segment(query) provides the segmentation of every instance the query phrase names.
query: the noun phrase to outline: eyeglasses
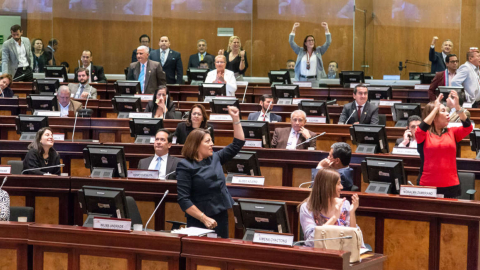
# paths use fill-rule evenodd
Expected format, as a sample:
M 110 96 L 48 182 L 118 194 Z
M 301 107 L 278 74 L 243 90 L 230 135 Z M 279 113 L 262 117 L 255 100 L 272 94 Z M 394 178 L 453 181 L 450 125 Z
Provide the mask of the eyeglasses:
M 218 64 L 222 64 L 226 62 L 223 61 L 218 61 L 214 63 Z
M 314 42 L 316 40 L 312 39 L 307 39 L 307 42 Z
M 200 113 L 192 113 L 193 116 L 202 116 L 202 114 Z
M 453 60 L 449 61 L 449 63 L 459 63 L 459 61 L 457 60 Z
M 298 122 L 299 122 L 299 123 L 304 121 L 304 119 L 302 118 L 292 118 L 291 121 L 295 123 Z

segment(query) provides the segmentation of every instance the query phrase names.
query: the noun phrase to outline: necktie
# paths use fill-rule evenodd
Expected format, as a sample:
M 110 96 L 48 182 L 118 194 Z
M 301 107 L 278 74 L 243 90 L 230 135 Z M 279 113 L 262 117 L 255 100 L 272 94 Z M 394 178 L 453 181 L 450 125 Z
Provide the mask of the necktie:
M 358 118 L 359 123 L 360 122 L 361 116 L 361 108 L 364 106 L 358 106 L 357 114 Z
M 81 84 L 78 92 L 75 98 L 80 98 L 82 93 L 83 93 L 84 88 L 83 84 L 82 86 Z
M 160 171 L 161 165 L 161 159 L 159 156 L 157 159 L 157 163 L 155 169 L 155 170 Z
M 202 53 L 200 56 L 201 61 L 205 60 L 204 59 L 204 55 Z
M 162 50 L 161 55 L 161 59 L 160 59 L 163 67 L 165 60 L 165 51 Z
M 139 75 L 138 81 L 140 82 L 142 94 L 144 93 L 144 85 L 145 77 L 144 79 L 145 75 L 145 64 L 142 64 L 141 67 L 141 71 Z

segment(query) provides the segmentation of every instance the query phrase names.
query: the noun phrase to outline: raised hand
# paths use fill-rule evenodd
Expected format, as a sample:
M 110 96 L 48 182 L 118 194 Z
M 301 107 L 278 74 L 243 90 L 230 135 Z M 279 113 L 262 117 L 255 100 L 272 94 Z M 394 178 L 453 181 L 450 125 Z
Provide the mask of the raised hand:
M 309 132 L 308 129 L 307 129 L 303 127 L 300 129 L 300 132 L 303 136 L 304 137 L 307 139 L 309 139 L 311 137 Z
M 245 56 L 245 50 L 242 50 L 240 53 L 240 57 L 243 59 Z
M 237 119 L 237 122 L 240 116 L 239 115 L 239 109 L 237 107 L 233 106 L 228 106 L 228 112 L 229 114 L 236 123 L 235 119 Z
M 435 45 L 436 41 L 437 43 L 438 37 L 436 36 L 434 36 L 432 40 L 432 41 L 431 45 Z
M 292 29 L 292 33 L 295 33 L 296 29 L 297 28 L 301 25 L 299 24 L 301 23 L 295 22 Z
M 450 91 L 448 99 L 452 101 L 451 102 L 454 108 L 459 109 L 460 105 L 459 107 L 459 99 L 458 94 L 455 90 L 451 90 L 451 93 Z
M 334 161 L 329 160 L 331 159 L 325 158 L 319 162 L 319 165 L 323 168 L 330 168 L 332 166 L 333 162 Z
M 218 55 L 224 55 L 224 49 L 220 49 L 218 52 Z
M 435 108 L 440 109 L 440 105 L 442 104 L 443 94 L 439 94 L 439 95 L 435 101 Z
M 352 197 L 352 202 L 350 210 L 351 212 L 355 212 L 357 209 L 359 205 L 359 199 L 358 194 L 354 194 Z

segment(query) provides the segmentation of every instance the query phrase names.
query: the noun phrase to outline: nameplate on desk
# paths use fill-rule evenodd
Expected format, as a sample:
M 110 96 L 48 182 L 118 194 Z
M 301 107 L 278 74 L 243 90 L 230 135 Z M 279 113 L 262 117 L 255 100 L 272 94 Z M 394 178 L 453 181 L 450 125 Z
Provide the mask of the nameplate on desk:
M 244 87 L 248 86 L 248 81 L 238 81 L 236 82 L 237 86 L 246 86 Z
M 394 147 L 391 153 L 392 154 L 402 155 L 406 155 L 419 156 L 419 154 L 417 150 L 417 148 L 403 147 Z
M 53 137 L 54 141 L 64 141 L 65 139 L 65 134 L 61 133 L 53 133 Z
M 62 77 L 63 78 L 57 77 L 46 77 L 43 79 L 54 79 L 59 80 L 60 83 L 63 83 L 64 82 L 64 78 Z
M 94 217 L 93 224 L 93 228 L 96 229 L 112 230 L 123 231 L 130 231 L 131 229 L 131 220 L 129 219 L 104 218 L 102 217 Z
M 283 234 L 263 233 L 259 232 L 255 232 L 254 235 L 253 239 L 253 243 L 269 244 L 287 246 L 292 246 L 293 244 L 294 236 L 292 235 Z
M 129 114 L 129 118 L 152 118 L 152 113 L 144 113 L 130 112 Z
M 245 145 L 243 146 L 249 147 L 262 148 L 262 141 L 258 139 L 257 140 L 253 139 L 245 139 Z
M 61 112 L 59 111 L 50 111 L 36 110 L 34 114 L 35 115 L 40 116 L 55 117 L 59 117 L 61 116 Z
M 402 101 L 400 100 L 380 100 L 379 105 L 382 106 L 392 106 L 396 103 L 402 103 Z
M 315 116 L 307 116 L 306 118 L 306 122 L 309 123 L 320 123 L 325 124 L 326 122 L 326 117 L 317 116 L 313 117 Z
M 292 84 L 297 85 L 300 87 L 309 88 L 313 87 L 312 86 L 312 82 L 300 82 L 296 81 L 298 82 L 292 82 Z
M 232 121 L 232 117 L 228 114 L 210 114 L 210 116 L 209 120 L 214 121 Z
M 263 186 L 265 181 L 265 177 L 261 176 L 256 176 L 238 175 L 234 175 L 232 178 L 232 184 L 241 184 L 254 185 L 258 185 Z
M 428 197 L 435 198 L 437 197 L 437 188 L 435 187 L 417 186 L 401 185 L 400 192 L 400 196 L 404 196 Z
M 297 105 L 303 100 L 313 101 L 315 99 L 311 98 L 293 98 L 292 103 L 293 105 Z
M 414 89 L 417 90 L 429 90 L 430 86 L 430 84 L 418 84 L 416 85 L 415 85 Z
M 0 165 L 0 175 L 12 174 L 11 173 L 11 165 Z
M 127 172 L 127 177 L 130 178 L 134 178 L 153 179 L 159 179 L 159 171 L 155 170 L 143 170 L 133 169 L 129 169 Z
M 148 141 L 152 144 L 155 143 L 155 138 L 153 135 L 151 138 L 150 136 L 150 141 Z M 176 143 L 171 142 L 174 144 Z
M 350 88 L 352 89 L 356 87 L 356 86 L 360 84 L 361 83 L 350 83 Z M 370 84 L 368 83 L 363 83 L 364 86 L 370 86 Z
M 463 108 L 472 108 L 472 103 L 470 102 L 464 102 L 463 104 Z
M 139 98 L 143 101 L 144 100 L 148 101 L 153 100 L 153 95 L 149 94 L 135 94 L 134 97 L 141 97 Z

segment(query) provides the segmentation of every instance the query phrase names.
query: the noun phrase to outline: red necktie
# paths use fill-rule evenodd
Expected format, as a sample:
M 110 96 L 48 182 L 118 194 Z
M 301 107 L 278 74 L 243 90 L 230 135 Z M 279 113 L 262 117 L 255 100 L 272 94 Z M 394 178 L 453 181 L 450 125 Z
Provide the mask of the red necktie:
M 361 114 L 361 108 L 364 106 L 358 106 L 357 114 L 358 118 L 358 122 L 360 122 Z

